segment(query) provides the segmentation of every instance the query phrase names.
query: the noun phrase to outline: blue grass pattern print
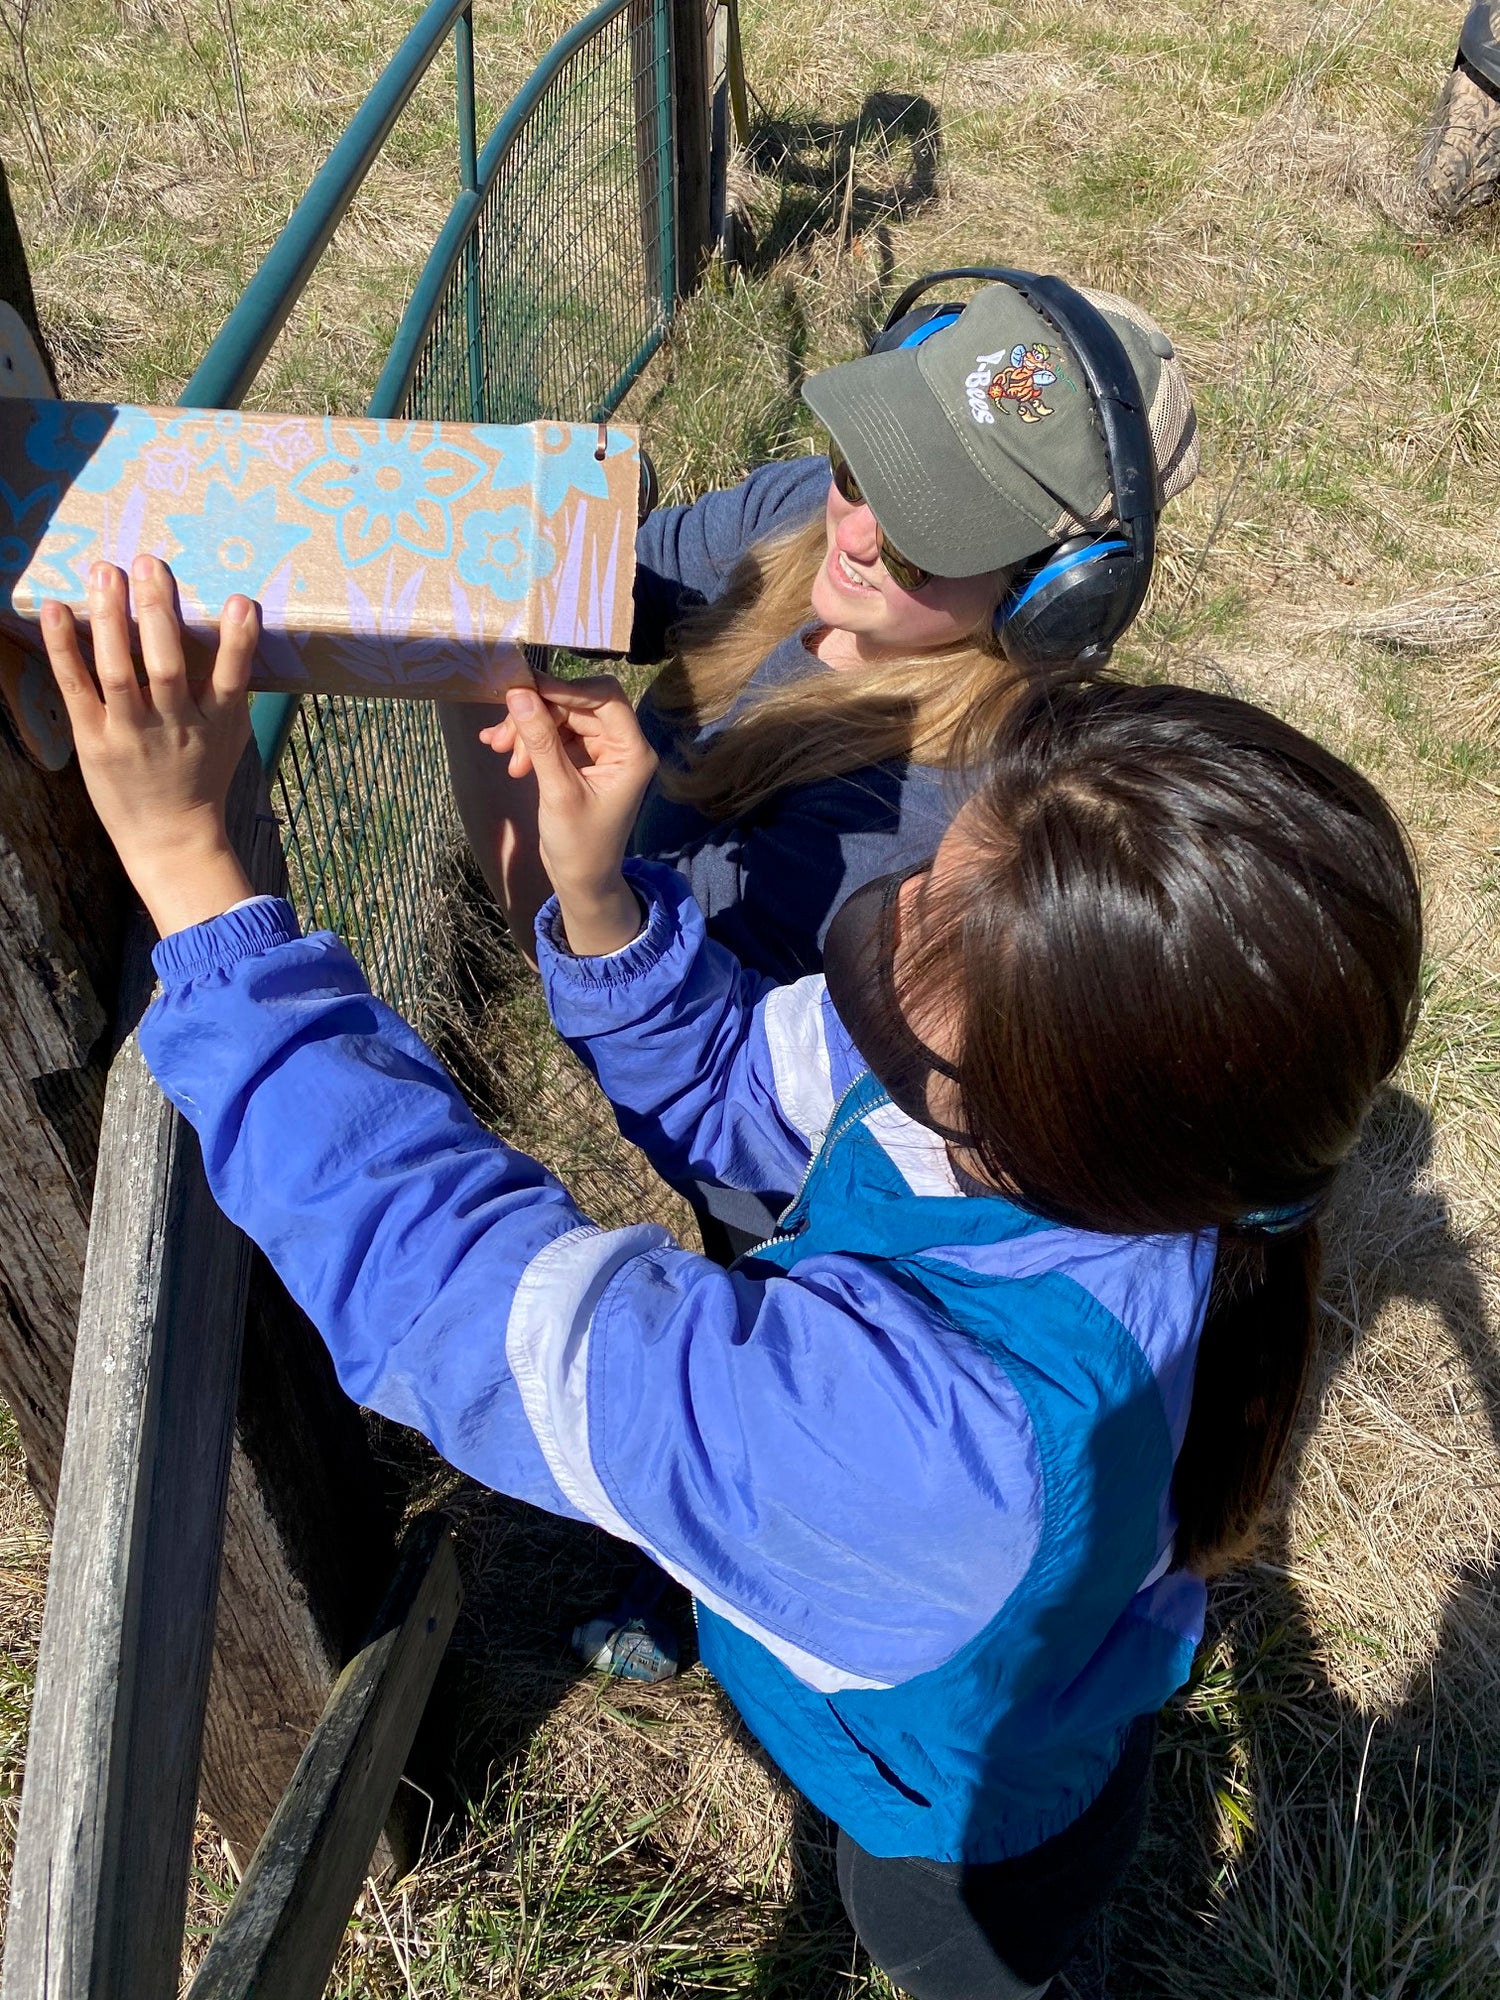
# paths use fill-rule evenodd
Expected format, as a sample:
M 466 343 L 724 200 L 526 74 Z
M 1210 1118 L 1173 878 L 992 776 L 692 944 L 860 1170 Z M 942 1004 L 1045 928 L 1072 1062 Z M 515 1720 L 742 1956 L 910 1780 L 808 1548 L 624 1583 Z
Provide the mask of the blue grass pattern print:
M 255 598 L 276 569 L 309 537 L 310 529 L 276 520 L 276 490 L 270 486 L 242 496 L 217 478 L 210 483 L 200 514 L 167 515 L 165 524 L 180 545 L 178 552 L 168 557 L 179 582 L 191 591 L 207 614 L 217 616 L 228 596 L 238 591 Z
M 420 449 L 412 444 L 413 434 L 428 427 L 379 422 L 374 437 L 348 432 L 342 446 L 336 434 L 336 419 L 323 422 L 328 451 L 301 474 L 293 489 L 313 508 L 335 516 L 339 550 L 346 567 L 355 568 L 375 560 L 394 546 L 437 560 L 449 558 L 453 543 L 452 504 L 479 483 L 487 469 L 479 459 L 442 439 L 441 425 L 432 425 L 430 442 Z
M 536 521 L 528 508 L 518 503 L 497 511 L 476 511 L 466 516 L 463 526 L 463 547 L 457 562 L 458 575 L 467 585 L 488 590 L 503 602 L 519 602 L 526 597 L 533 582 L 547 578 L 555 566 L 556 554 L 551 542 L 539 534 Z
M 24 443 L 27 459 L 38 468 L 65 474 L 64 483 L 90 493 L 110 493 L 131 468 L 133 459 L 156 439 L 159 430 L 156 419 L 140 408 L 53 402 L 38 406 Z

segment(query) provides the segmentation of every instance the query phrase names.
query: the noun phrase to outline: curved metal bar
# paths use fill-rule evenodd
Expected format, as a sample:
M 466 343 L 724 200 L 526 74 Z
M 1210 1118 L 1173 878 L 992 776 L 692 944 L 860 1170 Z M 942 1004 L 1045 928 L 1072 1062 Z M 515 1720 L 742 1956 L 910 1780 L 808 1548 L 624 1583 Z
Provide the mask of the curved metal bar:
M 186 407 L 233 408 L 240 403 L 402 110 L 471 0 L 431 0 L 323 165 L 183 391 L 179 402 Z
M 444 289 L 463 249 L 466 238 L 522 126 L 564 65 L 577 49 L 626 8 L 629 0 L 600 0 L 598 4 L 555 43 L 508 106 L 479 157 L 477 188 L 460 196 L 434 246 L 398 328 L 370 405 L 370 415 L 398 415 L 409 391 L 425 341 L 437 314 Z

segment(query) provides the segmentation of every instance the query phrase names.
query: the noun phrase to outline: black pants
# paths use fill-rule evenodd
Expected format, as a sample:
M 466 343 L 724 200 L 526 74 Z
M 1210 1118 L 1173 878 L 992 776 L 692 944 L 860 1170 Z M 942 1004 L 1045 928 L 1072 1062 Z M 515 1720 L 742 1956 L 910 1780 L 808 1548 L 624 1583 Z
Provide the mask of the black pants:
M 984 1865 L 946 1864 L 915 1858 L 883 1859 L 871 1856 L 840 1829 L 837 1847 L 838 1881 L 846 1911 L 867 1952 L 900 1990 L 916 2000 L 1023 2000 L 1042 1991 L 1064 1965 L 1120 1881 L 1142 1832 L 1157 1723 L 1149 1716 L 1132 1726 L 1119 1764 L 1094 1803 L 1072 1825 L 1034 1850 L 1002 1862 Z
M 720 1220 L 705 1209 L 694 1206 L 705 1254 L 715 1262 L 726 1268 L 738 1257 L 762 1241 L 769 1231 L 764 1231 L 759 1235 Z

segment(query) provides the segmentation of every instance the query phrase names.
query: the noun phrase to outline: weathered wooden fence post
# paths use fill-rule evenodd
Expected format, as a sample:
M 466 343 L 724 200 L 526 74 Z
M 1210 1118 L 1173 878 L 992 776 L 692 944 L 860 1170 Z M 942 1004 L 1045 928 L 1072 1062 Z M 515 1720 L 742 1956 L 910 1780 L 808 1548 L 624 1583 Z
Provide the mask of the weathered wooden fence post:
M 133 1030 L 110 1065 L 0 1987 L 7 2000 L 167 2000 L 177 1987 L 251 1247 L 213 1205 L 190 1128 L 171 1110 L 148 1072 L 132 1032 L 152 996 L 151 933 L 142 916 L 127 949 L 122 1008 Z M 230 825 L 253 880 L 263 892 L 286 886 L 274 820 L 253 749 L 238 778 Z
M 711 105 L 706 0 L 672 0 L 676 167 L 677 295 L 686 298 L 696 287 L 712 244 L 710 209 Z
M 100 1131 L 131 898 L 73 765 L 46 774 L 28 758 L 0 701 L 0 1392 L 16 1418 L 32 1484 L 50 1516 L 56 1502 Z M 201 1801 L 238 1854 L 248 1858 L 283 1793 L 344 1658 L 359 1639 L 389 1577 L 394 1551 L 393 1515 L 356 1412 L 339 1391 L 322 1347 L 256 1256 L 251 1273 L 244 1371 L 231 1464 L 221 1587 L 204 1742 Z M 0 179 L 0 294 L 34 327 L 25 268 L 7 191 Z

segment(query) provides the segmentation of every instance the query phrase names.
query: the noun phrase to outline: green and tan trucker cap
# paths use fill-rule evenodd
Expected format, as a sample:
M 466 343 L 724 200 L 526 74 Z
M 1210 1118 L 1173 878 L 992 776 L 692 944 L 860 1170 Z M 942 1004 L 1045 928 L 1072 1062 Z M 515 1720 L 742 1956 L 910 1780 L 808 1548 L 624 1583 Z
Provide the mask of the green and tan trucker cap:
M 1057 540 L 1108 518 L 1111 500 L 1107 453 L 1084 375 L 1066 341 L 1013 287 L 996 282 L 978 291 L 956 321 L 912 347 L 868 355 L 809 377 L 802 396 L 839 445 L 881 527 L 903 556 L 938 576 L 975 575 L 1021 562 Z M 1144 395 L 1157 462 L 1158 507 L 1193 481 L 1199 461 L 1196 420 L 1184 373 L 1167 334 L 1138 306 L 1112 295 L 1083 291 L 1119 334 Z

